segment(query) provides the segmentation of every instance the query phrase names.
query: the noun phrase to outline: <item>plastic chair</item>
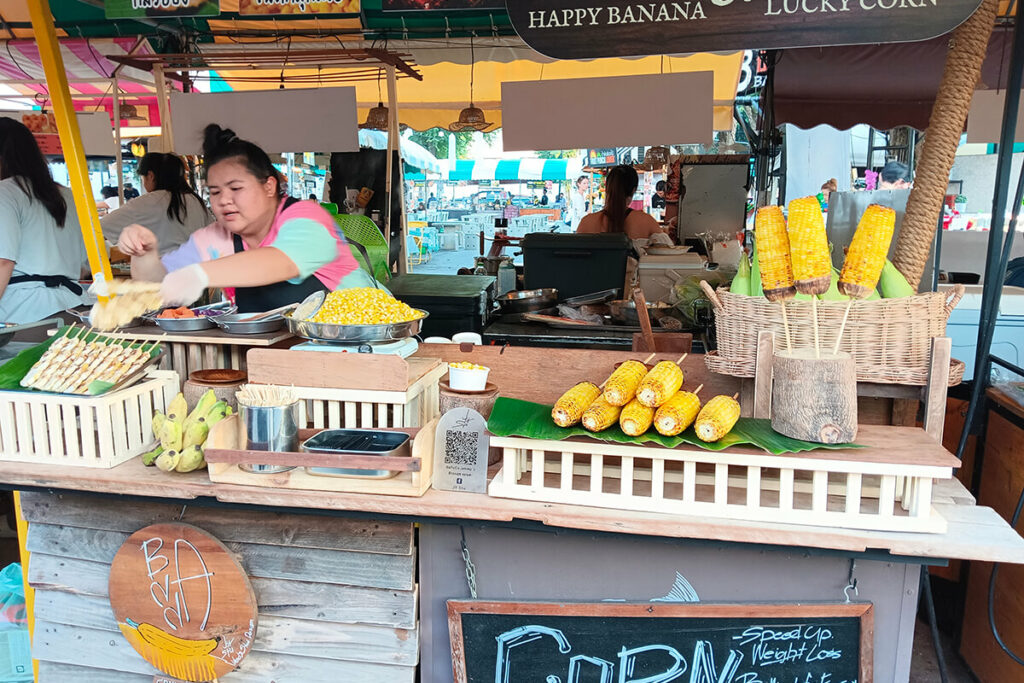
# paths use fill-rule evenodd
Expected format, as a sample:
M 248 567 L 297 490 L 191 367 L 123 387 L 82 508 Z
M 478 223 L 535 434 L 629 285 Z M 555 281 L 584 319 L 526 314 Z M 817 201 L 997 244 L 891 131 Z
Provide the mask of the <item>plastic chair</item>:
M 350 242 L 357 242 L 364 247 L 370 259 L 369 264 L 358 249 L 353 247 L 352 252 L 358 263 L 369 273 L 380 282 L 386 282 L 390 279 L 391 275 L 388 265 L 388 245 L 381 231 L 369 217 L 361 215 L 349 215 L 342 214 L 332 216 L 345 238 Z

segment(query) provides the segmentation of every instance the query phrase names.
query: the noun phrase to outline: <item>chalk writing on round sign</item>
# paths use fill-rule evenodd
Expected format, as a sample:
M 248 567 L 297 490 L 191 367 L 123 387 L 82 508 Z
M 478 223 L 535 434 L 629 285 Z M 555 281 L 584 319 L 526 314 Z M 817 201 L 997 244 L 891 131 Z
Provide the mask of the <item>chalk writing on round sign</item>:
M 547 56 L 560 59 L 571 59 L 695 52 L 865 44 L 919 41 L 947 33 L 967 19 L 980 6 L 980 0 L 685 0 L 678 2 L 639 2 L 627 0 L 517 0 L 506 5 L 515 30 L 530 47 Z
M 109 585 L 110 602 L 121 632 L 137 652 L 159 671 L 180 680 L 199 683 L 214 680 L 236 669 L 252 648 L 257 628 L 257 605 L 255 596 L 245 571 L 221 542 L 200 529 L 186 524 L 169 523 L 148 526 L 132 534 L 117 552 L 112 564 Z

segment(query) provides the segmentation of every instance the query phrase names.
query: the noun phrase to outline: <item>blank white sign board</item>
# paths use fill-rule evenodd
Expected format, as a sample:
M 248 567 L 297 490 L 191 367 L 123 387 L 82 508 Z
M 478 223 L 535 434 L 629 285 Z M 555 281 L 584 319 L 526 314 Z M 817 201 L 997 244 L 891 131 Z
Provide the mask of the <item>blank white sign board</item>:
M 172 92 L 170 100 L 171 118 L 177 154 L 201 154 L 203 129 L 211 122 L 232 130 L 241 138 L 253 142 L 269 153 L 304 152 L 349 152 L 359 150 L 355 88 L 350 87 L 317 89 L 253 91 L 217 93 L 186 93 Z
M 1005 90 L 976 90 L 973 94 L 967 122 L 967 143 L 998 143 L 1001 132 L 1003 111 L 1005 100 Z M 1016 142 L 1024 142 L 1024 106 L 1018 109 L 1016 129 Z
M 502 83 L 503 142 L 505 151 L 544 150 L 673 144 L 711 144 L 713 136 L 714 72 L 705 72 Z

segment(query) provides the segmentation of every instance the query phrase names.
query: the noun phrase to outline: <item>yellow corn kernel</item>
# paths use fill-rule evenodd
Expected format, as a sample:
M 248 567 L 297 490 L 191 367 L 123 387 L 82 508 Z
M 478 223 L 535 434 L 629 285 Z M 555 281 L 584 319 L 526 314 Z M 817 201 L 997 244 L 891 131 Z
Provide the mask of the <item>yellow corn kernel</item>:
M 792 200 L 789 205 L 788 216 L 788 233 L 793 274 L 796 290 L 802 294 L 815 295 L 824 293 L 831 285 L 831 258 L 821 206 L 816 197 L 810 196 Z
M 839 280 L 838 287 L 841 292 L 857 299 L 867 298 L 875 290 L 883 268 L 893 235 L 895 222 L 895 210 L 878 205 L 870 205 L 863 213 L 847 253 Z
M 311 322 L 349 325 L 382 324 L 406 322 L 418 319 L 422 314 L 404 303 L 399 301 L 384 290 L 373 288 L 353 288 L 334 291 L 327 295 L 323 304 L 311 320 Z
M 612 406 L 626 406 L 634 397 L 638 387 L 648 371 L 647 365 L 635 360 L 628 360 L 621 364 L 611 375 L 605 383 L 604 397 Z
M 584 412 L 601 394 L 601 389 L 591 382 L 581 382 L 564 393 L 556 402 L 552 410 L 552 418 L 556 425 L 563 427 L 570 427 L 579 423 Z
M 686 430 L 695 420 L 700 410 L 701 406 L 699 399 L 696 394 L 681 390 L 660 407 L 655 414 L 654 425 L 659 433 L 666 436 L 675 436 Z
M 583 414 L 581 420 L 584 428 L 592 432 L 599 432 L 608 428 L 617 422 L 621 412 L 621 408 L 610 404 L 605 400 L 603 396 L 598 396 L 595 401 L 591 404 Z
M 695 430 L 698 437 L 705 442 L 715 442 L 727 435 L 735 425 L 740 415 L 740 407 L 737 401 L 730 396 L 720 395 L 709 400 L 700 411 L 696 419 Z
M 619 420 L 620 427 L 625 434 L 632 436 L 639 436 L 646 432 L 650 427 L 652 423 L 655 411 L 654 409 L 644 405 L 634 398 L 622 410 Z
M 676 363 L 669 361 L 662 361 L 657 364 L 644 378 L 641 382 L 636 395 L 640 403 L 651 408 L 657 408 L 667 401 L 681 388 L 684 378 L 683 371 Z
M 793 269 L 790 260 L 790 246 L 786 228 L 786 221 L 779 206 L 764 206 L 757 210 L 755 225 L 756 248 L 759 263 L 761 284 L 766 298 L 773 301 L 791 298 L 795 295 Z

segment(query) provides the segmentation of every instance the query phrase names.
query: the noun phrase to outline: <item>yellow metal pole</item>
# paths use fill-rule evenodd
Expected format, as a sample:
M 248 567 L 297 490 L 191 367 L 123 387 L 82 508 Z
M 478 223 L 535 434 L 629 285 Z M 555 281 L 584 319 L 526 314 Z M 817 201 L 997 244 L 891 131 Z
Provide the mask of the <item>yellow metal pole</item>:
M 109 283 L 112 279 L 108 253 L 101 231 L 98 214 L 90 183 L 78 122 L 72 102 L 66 73 L 49 5 L 49 0 L 27 0 L 32 25 L 53 106 L 60 139 L 69 173 L 77 213 L 81 227 L 91 270 L 95 280 L 100 276 Z
M 30 636 L 34 641 L 34 627 L 35 623 L 34 612 L 34 590 L 30 585 L 28 580 L 29 556 L 26 545 L 28 525 L 22 514 L 20 495 L 20 491 L 15 491 L 13 495 L 19 546 L 20 559 L 22 568 L 26 603 L 27 624 Z M 34 680 L 38 682 L 38 661 L 33 657 Z

